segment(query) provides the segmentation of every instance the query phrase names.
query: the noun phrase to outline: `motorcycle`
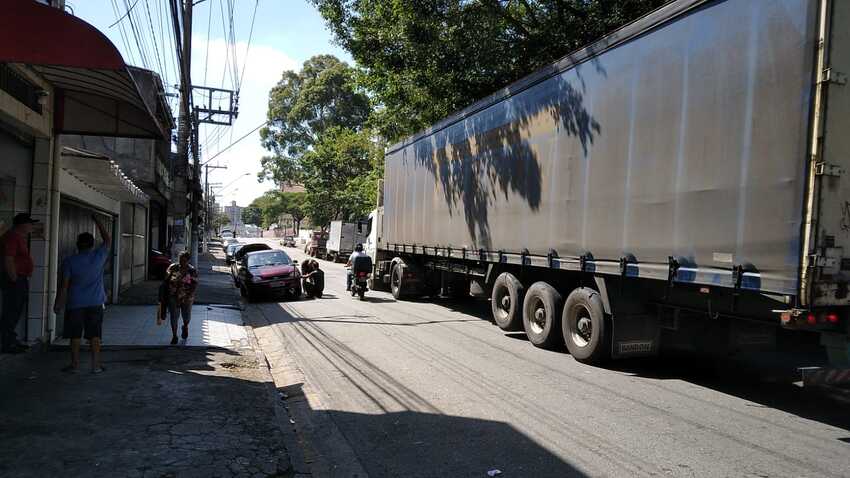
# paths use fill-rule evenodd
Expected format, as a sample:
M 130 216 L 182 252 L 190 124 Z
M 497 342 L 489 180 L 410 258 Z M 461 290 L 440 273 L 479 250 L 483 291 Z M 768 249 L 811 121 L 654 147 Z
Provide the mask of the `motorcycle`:
M 352 279 L 351 294 L 353 298 L 357 294 L 361 300 L 364 300 L 365 293 L 368 289 L 367 283 L 369 274 L 368 272 L 355 272 Z

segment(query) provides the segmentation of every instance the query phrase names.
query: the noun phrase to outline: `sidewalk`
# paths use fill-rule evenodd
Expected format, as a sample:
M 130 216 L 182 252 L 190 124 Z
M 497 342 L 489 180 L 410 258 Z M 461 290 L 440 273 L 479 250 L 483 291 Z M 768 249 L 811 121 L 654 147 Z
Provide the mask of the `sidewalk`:
M 154 305 L 110 306 L 104 324 L 103 374 L 91 375 L 88 351 L 83 349 L 81 373 L 74 375 L 59 371 L 68 361 L 67 347 L 58 346 L 47 352 L 29 352 L 0 363 L 0 463 L 0 476 L 127 476 L 134 477 L 289 476 L 293 474 L 282 428 L 291 426 L 278 398 L 267 367 L 255 352 L 253 334 L 242 326 L 241 311 L 231 305 L 219 306 L 198 305 L 193 309 L 192 332 L 185 346 L 169 346 L 170 332 L 168 325 L 155 326 Z M 216 270 L 221 259 L 209 255 L 209 267 L 201 269 L 201 287 L 215 289 L 209 296 L 236 296 L 227 276 Z

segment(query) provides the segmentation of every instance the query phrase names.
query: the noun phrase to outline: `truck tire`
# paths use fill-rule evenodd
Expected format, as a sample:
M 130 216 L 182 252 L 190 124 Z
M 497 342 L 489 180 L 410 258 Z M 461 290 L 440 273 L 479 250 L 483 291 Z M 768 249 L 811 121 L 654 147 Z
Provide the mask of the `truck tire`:
M 494 283 L 491 294 L 491 310 L 494 321 L 499 328 L 506 331 L 517 331 L 523 329 L 522 305 L 525 294 L 525 289 L 520 281 L 512 273 L 504 272 L 499 275 Z
M 393 264 L 390 276 L 390 286 L 393 297 L 397 300 L 403 299 L 403 272 L 401 263 Z
M 562 297 L 552 286 L 545 282 L 541 281 L 532 284 L 526 293 L 523 303 L 523 326 L 530 342 L 537 347 L 551 349 L 563 342 L 561 324 L 561 315 Z
M 605 317 L 604 308 L 601 297 L 598 292 L 592 289 L 583 287 L 573 290 L 568 296 L 564 307 L 562 319 L 562 331 L 568 350 L 577 361 L 589 364 L 598 364 L 606 361 L 610 356 L 611 349 L 610 344 L 611 331 Z

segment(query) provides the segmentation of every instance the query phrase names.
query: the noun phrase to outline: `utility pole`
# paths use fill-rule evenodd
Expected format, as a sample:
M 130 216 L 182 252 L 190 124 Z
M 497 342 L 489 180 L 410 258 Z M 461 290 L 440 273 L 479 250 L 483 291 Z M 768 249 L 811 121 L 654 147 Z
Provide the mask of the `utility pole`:
M 193 183 L 197 176 L 197 172 L 194 166 L 189 167 L 189 158 L 190 138 L 193 134 L 193 125 L 191 121 L 191 54 L 192 0 L 184 0 L 182 8 L 178 7 L 178 1 L 172 1 L 171 6 L 176 29 L 178 28 L 177 15 L 180 15 L 182 26 L 182 39 L 179 50 L 180 56 L 180 101 L 178 123 L 177 151 L 179 164 L 187 164 L 187 191 L 189 191 L 189 206 L 191 210 L 191 218 L 188 223 L 184 222 L 183 240 L 187 242 L 192 255 L 192 262 L 197 265 L 197 246 L 194 240 L 194 231 L 197 219 L 194 201 L 195 190 Z M 179 8 L 179 12 L 174 11 Z
M 228 169 L 224 166 L 208 165 L 204 165 L 205 171 L 205 178 L 204 182 L 205 188 L 205 228 L 203 247 L 204 252 L 208 252 L 208 241 L 213 223 L 213 214 L 211 210 L 211 206 L 210 195 L 211 193 L 209 179 L 209 169 Z

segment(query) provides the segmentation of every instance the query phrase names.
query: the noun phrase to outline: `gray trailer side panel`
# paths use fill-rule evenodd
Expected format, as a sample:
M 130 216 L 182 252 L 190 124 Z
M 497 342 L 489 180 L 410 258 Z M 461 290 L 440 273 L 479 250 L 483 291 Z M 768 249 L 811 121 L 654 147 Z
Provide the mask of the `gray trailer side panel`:
M 385 162 L 385 241 L 389 244 L 409 244 L 518 252 L 526 248 L 533 254 L 545 256 L 551 247 L 562 257 L 576 257 L 589 252 L 596 259 L 616 261 L 625 256 L 634 256 L 641 266 L 666 265 L 669 256 L 678 256 L 684 265 L 711 271 L 750 263 L 757 271 L 744 287 L 792 295 L 798 291 L 801 227 L 817 4 L 815 0 L 714 1 L 658 24 L 658 13 L 651 15 L 653 29 L 447 126 L 390 151 Z M 719 275 L 700 273 L 703 282 L 722 282 Z M 685 9 L 675 3 L 664 9 L 674 13 Z

